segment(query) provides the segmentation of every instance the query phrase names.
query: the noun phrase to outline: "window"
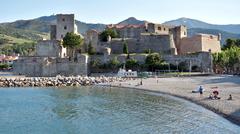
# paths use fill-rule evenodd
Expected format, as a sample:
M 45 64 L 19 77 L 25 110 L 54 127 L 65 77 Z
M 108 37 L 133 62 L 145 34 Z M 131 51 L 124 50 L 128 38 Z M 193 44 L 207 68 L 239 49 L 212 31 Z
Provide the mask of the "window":
M 184 31 L 184 35 L 186 35 L 186 31 Z
M 164 28 L 164 31 L 166 31 L 166 28 Z
M 61 38 L 63 38 L 63 35 L 61 35 Z
M 157 29 L 161 31 L 161 27 L 157 27 L 159 28 Z
M 64 30 L 67 30 L 67 26 L 64 26 Z
M 63 18 L 62 21 L 65 22 L 65 18 Z

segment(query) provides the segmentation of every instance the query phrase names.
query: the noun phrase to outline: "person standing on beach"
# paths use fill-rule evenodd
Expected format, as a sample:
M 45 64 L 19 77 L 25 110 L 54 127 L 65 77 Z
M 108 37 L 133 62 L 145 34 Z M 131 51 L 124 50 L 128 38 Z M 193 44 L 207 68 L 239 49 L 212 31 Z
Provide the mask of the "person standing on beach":
M 202 97 L 203 91 L 203 87 L 201 85 L 199 88 L 199 92 Z

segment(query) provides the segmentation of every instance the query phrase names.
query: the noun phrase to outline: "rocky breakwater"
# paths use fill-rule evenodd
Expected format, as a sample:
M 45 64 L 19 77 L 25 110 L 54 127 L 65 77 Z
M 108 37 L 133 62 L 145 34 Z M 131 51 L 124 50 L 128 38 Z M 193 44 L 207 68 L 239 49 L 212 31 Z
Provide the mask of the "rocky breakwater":
M 68 77 L 59 76 L 55 77 L 35 77 L 17 78 L 0 78 L 0 87 L 57 87 L 76 86 L 87 86 L 94 85 L 102 83 L 108 83 L 117 81 L 121 81 L 123 80 L 122 78 L 114 77 L 84 77 L 80 76 L 76 77 Z

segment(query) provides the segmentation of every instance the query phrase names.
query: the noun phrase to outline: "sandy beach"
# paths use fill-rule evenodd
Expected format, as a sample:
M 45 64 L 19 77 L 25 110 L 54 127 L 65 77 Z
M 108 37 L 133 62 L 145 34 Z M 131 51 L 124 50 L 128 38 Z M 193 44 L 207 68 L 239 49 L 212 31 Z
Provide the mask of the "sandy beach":
M 110 83 L 114 86 L 122 87 L 127 88 L 132 88 L 151 91 L 156 92 L 172 95 L 178 97 L 189 100 L 221 115 L 236 124 L 240 125 L 240 77 L 235 76 L 221 75 L 215 75 L 217 76 L 195 77 L 183 77 L 161 78 L 153 78 L 143 79 L 143 85 L 139 85 L 140 79 L 133 80 L 129 80 L 124 82 L 118 82 Z M 217 89 L 220 93 L 221 100 L 214 100 L 208 99 L 209 95 L 215 90 L 214 87 L 219 87 Z M 201 85 L 204 87 L 205 91 L 202 96 L 198 93 L 192 93 L 192 89 L 193 90 L 197 89 Z M 230 93 L 233 97 L 233 100 L 228 100 Z

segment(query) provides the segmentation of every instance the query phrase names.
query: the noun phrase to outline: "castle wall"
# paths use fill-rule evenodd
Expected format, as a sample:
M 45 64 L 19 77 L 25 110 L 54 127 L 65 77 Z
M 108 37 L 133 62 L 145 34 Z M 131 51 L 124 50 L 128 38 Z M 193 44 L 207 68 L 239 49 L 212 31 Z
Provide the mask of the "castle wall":
M 118 34 L 119 32 L 119 37 L 122 38 L 139 38 L 141 34 L 141 33 L 145 32 L 145 27 L 133 28 L 135 27 L 125 27 L 121 29 L 117 29 Z
M 126 39 L 123 41 L 122 39 L 114 39 L 109 43 L 102 43 L 102 46 L 108 46 L 112 49 L 112 53 L 115 54 L 119 54 L 123 53 L 123 45 L 124 41 L 127 43 L 129 53 L 144 53 L 148 50 L 150 49 L 153 52 L 158 52 L 170 54 L 171 53 L 175 54 L 174 48 L 175 50 L 175 45 L 173 39 L 171 35 L 166 35 L 148 34 L 141 34 L 141 35 L 140 39 Z
M 206 34 L 202 35 L 202 51 L 207 52 L 208 52 L 210 49 L 212 53 L 221 52 L 221 48 L 220 41 L 218 36 L 210 35 L 204 35 Z
M 197 66 L 201 71 L 206 72 L 212 72 L 212 57 L 210 53 L 206 52 L 200 52 L 202 53 L 198 53 L 186 55 L 163 55 L 162 57 L 166 62 L 177 66 L 178 65 L 183 62 L 187 64 L 189 67 Z M 105 56 L 101 55 L 95 56 L 91 56 L 91 61 L 96 61 L 96 60 L 103 64 L 104 63 L 109 63 L 107 62 L 116 57 L 120 63 L 126 63 L 127 57 L 127 55 L 126 54 L 122 54 L 120 55 L 113 55 Z M 135 55 L 130 55 L 130 58 L 137 60 L 139 63 L 144 64 L 147 56 L 147 54 L 133 54 Z M 92 70 L 93 72 L 96 70 Z
M 65 58 L 45 57 L 22 57 L 18 60 L 14 62 L 13 67 L 13 72 L 17 74 L 20 74 L 28 76 L 37 77 L 52 77 L 58 75 L 71 76 L 71 75 L 75 76 L 80 75 L 87 75 L 88 73 L 88 56 L 83 55 L 79 55 L 81 56 L 78 56 L 79 60 L 75 62 L 73 61 L 69 61 L 69 59 Z
M 87 31 L 84 39 L 85 43 L 86 47 L 85 45 L 86 49 L 87 49 L 90 42 L 92 46 L 96 51 L 100 51 L 98 47 L 99 36 L 97 31 L 95 30 L 91 30 Z
M 181 51 L 181 41 L 182 39 L 187 37 L 187 27 L 183 26 L 178 26 L 170 29 L 170 33 L 172 33 L 174 37 L 175 47 L 176 45 L 177 51 L 179 54 Z
M 183 38 L 181 41 L 181 49 L 180 54 L 192 53 L 199 52 L 208 52 L 210 49 L 213 53 L 222 51 L 221 50 L 220 41 L 218 36 L 211 35 L 207 34 L 200 34 L 192 37 L 187 38 Z
M 196 52 L 200 52 L 202 49 L 201 42 L 202 44 L 201 37 L 199 36 L 193 36 L 195 37 L 188 38 L 184 38 L 181 40 L 181 44 L 180 49 L 180 51 L 181 49 L 180 54 L 184 54 Z
M 54 57 L 65 57 L 66 55 L 66 48 L 63 48 L 63 46 L 61 46 L 59 41 L 53 40 L 46 40 L 42 41 L 39 41 L 37 45 L 36 46 L 36 56 Z
M 170 28 L 168 26 L 160 24 L 148 23 L 147 26 L 147 32 L 150 33 L 155 33 L 165 35 L 169 34 L 169 32 Z

